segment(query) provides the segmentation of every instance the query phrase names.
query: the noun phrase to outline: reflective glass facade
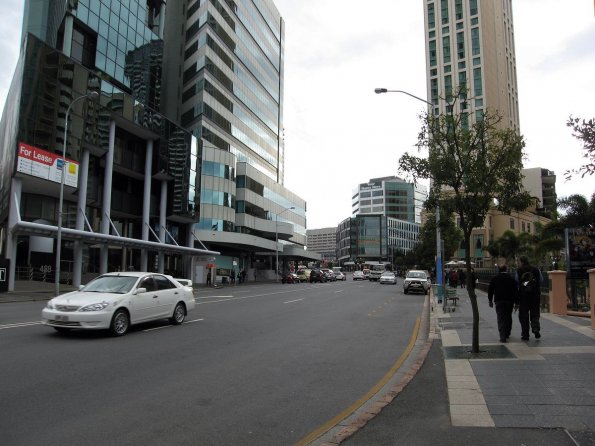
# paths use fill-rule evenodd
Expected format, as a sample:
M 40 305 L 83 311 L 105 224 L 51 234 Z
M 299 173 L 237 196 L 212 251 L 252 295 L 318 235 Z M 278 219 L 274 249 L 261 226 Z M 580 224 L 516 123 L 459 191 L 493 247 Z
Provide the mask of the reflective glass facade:
M 181 82 L 182 99 L 179 112 L 182 124 L 210 145 L 234 154 L 239 162 L 247 162 L 259 171 L 278 182 L 283 183 L 283 144 L 279 134 L 282 128 L 283 42 L 283 22 L 273 3 L 269 0 L 229 2 L 214 0 L 195 0 L 189 2 L 185 24 L 183 66 Z

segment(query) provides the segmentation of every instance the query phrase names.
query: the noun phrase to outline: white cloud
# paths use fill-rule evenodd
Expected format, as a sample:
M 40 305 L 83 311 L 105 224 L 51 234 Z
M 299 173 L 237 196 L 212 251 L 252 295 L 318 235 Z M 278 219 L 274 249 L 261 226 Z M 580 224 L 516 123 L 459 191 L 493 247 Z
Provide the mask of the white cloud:
M 350 215 L 352 189 L 370 178 L 397 174 L 397 160 L 403 152 L 413 150 L 421 124 L 418 115 L 426 108 L 423 103 L 402 95 L 377 95 L 372 91 L 377 87 L 406 90 L 422 98 L 426 97 L 423 5 L 421 1 L 369 0 L 364 3 L 347 0 L 275 0 L 285 22 L 285 99 L 284 120 L 286 147 L 285 185 L 308 202 L 308 228 L 332 227 Z M 592 0 L 513 0 L 513 8 L 520 107 L 521 130 L 527 141 L 528 167 L 543 167 L 556 171 L 558 195 L 565 196 L 575 193 L 590 196 L 595 190 L 595 177 L 564 182 L 563 171 L 584 164 L 580 142 L 573 138 L 565 124 L 569 114 L 586 118 L 594 117 L 595 91 L 595 19 Z M 0 17 L 0 106 L 3 106 L 17 59 L 23 0 L 3 0 L 3 13 Z

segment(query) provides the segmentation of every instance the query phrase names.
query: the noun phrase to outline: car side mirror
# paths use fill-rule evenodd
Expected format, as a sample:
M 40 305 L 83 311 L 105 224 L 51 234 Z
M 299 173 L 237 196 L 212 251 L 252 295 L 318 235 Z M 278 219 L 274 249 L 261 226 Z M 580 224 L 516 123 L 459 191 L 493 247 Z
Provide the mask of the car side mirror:
M 147 291 L 147 289 L 145 288 L 137 288 L 134 293 L 135 295 L 143 293 L 146 293 Z
M 79 285 L 78 291 L 79 290 L 80 291 L 81 290 L 86 286 L 84 285 Z

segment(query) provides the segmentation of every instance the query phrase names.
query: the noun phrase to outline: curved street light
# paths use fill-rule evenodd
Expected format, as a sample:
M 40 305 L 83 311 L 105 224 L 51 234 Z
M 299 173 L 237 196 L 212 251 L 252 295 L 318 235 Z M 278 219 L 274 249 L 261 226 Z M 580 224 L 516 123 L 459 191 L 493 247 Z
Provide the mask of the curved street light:
M 278 259 L 279 261 L 278 252 L 279 252 L 278 245 L 278 216 L 289 210 L 292 210 L 296 208 L 293 205 L 292 207 L 286 208 L 278 214 L 275 214 L 275 219 L 276 241 L 276 263 L 275 267 L 276 271 L 276 282 L 279 282 L 279 277 Z
M 438 300 L 442 301 L 442 290 L 443 280 L 442 265 L 441 242 L 441 233 L 439 224 L 440 222 L 440 211 L 438 203 L 437 203 L 435 215 L 436 217 L 436 280 L 438 296 Z M 388 93 L 401 93 L 423 102 L 430 106 L 430 112 L 434 117 L 434 105 L 430 102 L 424 99 L 402 90 L 391 90 L 384 88 L 375 88 L 374 92 L 377 94 Z
M 77 101 L 89 98 L 96 98 L 100 95 L 96 90 L 85 95 L 80 96 L 72 100 L 66 111 L 65 120 L 63 146 L 61 161 L 61 170 L 60 193 L 59 199 L 58 222 L 56 258 L 55 285 L 55 295 L 58 296 L 60 292 L 60 274 L 61 250 L 62 228 L 63 202 L 66 162 L 65 158 L 67 143 L 68 121 L 70 112 L 73 106 Z

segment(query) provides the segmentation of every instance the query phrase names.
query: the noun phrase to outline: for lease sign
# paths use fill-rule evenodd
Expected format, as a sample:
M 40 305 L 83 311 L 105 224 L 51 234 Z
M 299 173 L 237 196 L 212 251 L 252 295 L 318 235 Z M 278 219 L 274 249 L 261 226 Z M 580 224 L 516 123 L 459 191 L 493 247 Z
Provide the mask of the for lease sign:
M 64 183 L 69 186 L 77 187 L 78 183 L 78 172 L 79 164 L 69 159 L 65 159 L 64 167 L 62 157 L 58 155 L 21 142 L 19 142 L 17 158 L 17 171 L 33 176 L 51 181 L 60 183 L 63 169 L 64 169 Z

